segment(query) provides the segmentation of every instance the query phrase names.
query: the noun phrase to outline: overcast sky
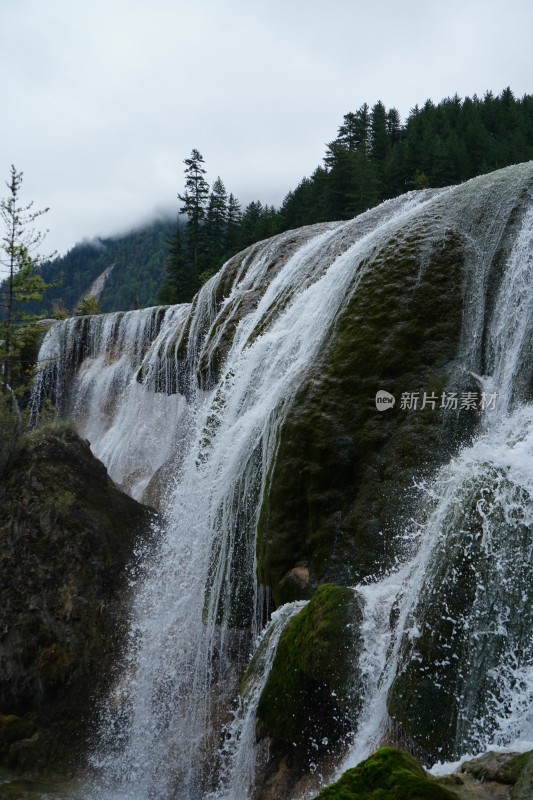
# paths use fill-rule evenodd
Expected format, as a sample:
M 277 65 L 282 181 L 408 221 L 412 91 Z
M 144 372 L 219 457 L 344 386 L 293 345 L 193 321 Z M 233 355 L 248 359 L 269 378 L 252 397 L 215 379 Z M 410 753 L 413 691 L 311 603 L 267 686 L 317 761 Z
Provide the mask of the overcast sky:
M 178 212 L 177 192 L 183 190 L 183 160 L 195 147 L 203 154 L 210 184 L 218 174 L 243 205 L 255 198 L 278 206 L 287 192 L 319 164 L 345 113 L 381 99 L 387 107 L 396 106 L 404 119 L 414 105 L 452 95 L 483 95 L 488 88 L 497 94 L 509 84 L 517 96 L 533 92 L 532 0 L 383 0 L 371 3 L 366 0 L 144 0 L 0 0 L 0 62 L 1 74 L 0 175 L 3 197 L 11 163 L 24 172 L 23 198 L 51 209 L 42 224 L 50 229 L 46 248 L 65 252 L 82 238 L 119 233 L 161 212 Z

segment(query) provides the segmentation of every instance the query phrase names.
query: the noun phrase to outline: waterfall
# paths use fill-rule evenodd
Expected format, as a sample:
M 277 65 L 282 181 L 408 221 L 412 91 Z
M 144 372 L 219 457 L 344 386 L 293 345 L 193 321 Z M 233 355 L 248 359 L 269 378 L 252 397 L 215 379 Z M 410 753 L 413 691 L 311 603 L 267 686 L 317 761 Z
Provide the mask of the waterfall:
M 171 339 L 182 325 L 188 306 L 179 306 L 172 308 L 152 308 L 126 313 L 120 312 L 92 317 L 73 317 L 53 327 L 46 337 L 41 348 L 33 398 L 34 412 L 43 406 L 44 398 L 52 399 L 61 412 L 75 422 L 81 435 L 89 440 L 93 451 L 106 465 L 113 479 L 137 499 L 141 498 L 151 478 L 176 450 L 182 430 L 186 427 L 187 405 L 182 396 L 170 392 L 171 375 L 164 371 L 166 353 Z M 144 370 L 144 380 L 138 381 L 140 368 Z M 177 421 L 171 430 L 168 425 L 169 418 Z
M 446 680 L 450 660 L 461 658 L 454 644 L 461 635 L 465 638 L 462 648 L 462 672 L 455 688 L 463 711 L 457 727 L 454 755 L 477 754 L 497 745 L 526 750 L 533 742 L 533 704 L 531 578 L 533 551 L 533 407 L 527 405 L 501 421 L 442 469 L 432 484 L 421 487 L 426 512 L 423 520 L 411 534 L 416 555 L 396 572 L 377 583 L 356 587 L 365 599 L 364 645 L 360 659 L 369 666 L 364 707 L 354 745 L 340 772 L 368 757 L 386 736 L 388 727 L 387 696 L 398 674 L 413 660 L 419 660 L 418 643 L 430 618 L 428 608 L 439 596 L 447 597 L 464 577 L 460 569 L 464 556 L 471 566 L 476 586 L 471 606 L 457 613 L 443 602 L 441 610 L 451 626 L 450 639 L 445 646 L 446 654 L 433 673 L 435 680 Z M 390 615 L 395 606 L 398 614 L 395 628 L 391 630 Z
M 218 789 L 210 796 L 211 800 L 239 800 L 250 796 L 253 789 L 259 754 L 255 745 L 256 711 L 259 700 L 270 672 L 280 637 L 287 623 L 305 606 L 305 602 L 286 603 L 273 613 L 270 622 L 258 638 L 254 648 L 254 655 L 245 677 L 238 708 L 226 731 L 227 739 L 221 751 L 224 758 L 222 775 Z
M 340 316 L 380 248 L 412 226 L 457 224 L 468 243 L 470 259 L 464 274 L 465 311 L 458 369 L 476 375 L 485 390 L 498 393 L 497 411 L 487 411 L 482 432 L 420 489 L 415 521 L 404 533 L 409 556 L 381 581 L 368 579 L 354 588 L 364 601 L 359 671 L 363 677 L 363 701 L 354 747 L 344 766 L 353 765 L 378 745 L 389 729 L 387 702 L 398 675 L 419 657 L 416 650 L 427 610 L 440 584 L 454 588 L 455 570 L 447 573 L 442 564 L 460 562 L 466 549 L 476 556 L 476 587 L 470 607 L 449 620 L 454 630 L 460 630 L 469 668 L 456 680 L 465 713 L 457 725 L 454 748 L 461 752 L 532 737 L 530 712 L 532 655 L 523 642 L 531 622 L 526 585 L 531 551 L 533 476 L 533 410 L 529 405 L 532 297 L 531 288 L 533 207 L 522 214 L 510 254 L 500 255 L 503 231 L 532 174 L 528 165 L 455 188 L 409 193 L 347 222 L 319 224 L 257 244 L 230 261 L 188 305 L 72 319 L 54 325 L 43 344 L 34 397 L 35 414 L 48 398 L 75 422 L 113 478 L 137 498 L 159 505 L 162 514 L 136 578 L 127 650 L 115 688 L 107 700 L 100 737 L 91 759 L 100 776 L 94 800 L 120 800 L 224 798 L 242 800 L 251 796 L 256 758 L 255 709 L 283 627 L 300 606 L 281 607 L 265 630 L 271 598 L 257 582 L 255 537 L 262 496 L 277 452 L 280 430 L 299 388 L 313 372 Z M 262 681 L 250 679 L 239 704 L 239 681 L 253 650 Z M 499 187 L 493 215 L 485 206 L 492 187 Z M 507 599 L 512 587 L 520 618 L 514 621 Z M 481 686 L 467 678 L 482 671 L 485 677 Z M 490 301 L 488 288 L 496 282 L 495 300 Z M 502 275 L 493 276 L 498 254 Z
M 533 205 L 526 210 L 507 261 L 487 328 L 485 360 L 489 372 L 482 377 L 482 388 L 498 397 L 493 409 L 485 411 L 481 435 L 438 472 L 434 480 L 419 486 L 419 517 L 406 535 L 414 555 L 395 572 L 379 582 L 355 587 L 365 600 L 364 643 L 360 659 L 367 678 L 364 703 L 354 746 L 343 762 L 338 774 L 369 756 L 387 735 L 389 720 L 386 701 L 396 678 L 411 660 L 422 660 L 417 646 L 430 617 L 428 608 L 439 595 L 447 597 L 466 575 L 460 571 L 462 562 L 468 562 L 475 584 L 471 605 L 455 614 L 444 601 L 441 610 L 452 626 L 445 660 L 433 674 L 434 680 L 445 680 L 450 660 L 462 658 L 462 670 L 455 687 L 462 711 L 457 722 L 453 756 L 474 755 L 492 747 L 510 746 L 521 751 L 533 747 L 533 614 L 531 610 L 531 577 L 533 565 L 533 406 L 529 402 L 533 368 L 531 360 L 533 329 Z M 465 638 L 461 655 L 452 642 L 461 634 Z M 398 614 L 395 626 L 391 627 L 390 616 L 394 608 Z M 478 319 L 484 312 L 483 299 L 479 300 Z
M 531 370 L 529 363 L 533 347 L 533 242 L 533 206 L 527 210 L 510 255 L 506 270 L 494 306 L 494 312 L 489 326 L 487 362 L 489 379 L 485 382 L 499 395 L 499 419 L 509 411 L 515 398 L 523 400 L 531 379 Z

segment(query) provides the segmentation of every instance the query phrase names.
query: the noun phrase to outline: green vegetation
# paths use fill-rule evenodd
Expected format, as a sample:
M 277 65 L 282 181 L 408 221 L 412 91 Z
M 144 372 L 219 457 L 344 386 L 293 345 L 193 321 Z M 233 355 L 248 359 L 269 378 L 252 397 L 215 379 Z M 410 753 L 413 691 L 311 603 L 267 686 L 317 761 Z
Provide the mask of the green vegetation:
M 384 200 L 398 195 L 410 189 L 447 186 L 533 157 L 533 96 L 527 95 L 517 100 L 508 87 L 496 98 L 490 91 L 481 99 L 476 96 L 462 100 L 457 96 L 445 99 L 436 105 L 429 99 L 422 108 L 415 106 L 403 126 L 396 108 L 387 109 L 380 101 L 371 108 L 365 103 L 358 111 L 346 114 L 336 139 L 328 145 L 323 167 L 318 167 L 310 178 L 304 178 L 295 191 L 289 192 L 280 210 L 280 230 L 320 221 L 350 218 Z
M 279 210 L 253 200 L 242 213 L 233 195 L 228 196 L 220 177 L 215 181 L 210 196 L 204 177 L 203 158 L 196 149 L 185 162 L 187 193 L 179 198 L 185 202 L 181 210 L 189 218 L 178 260 L 169 258 L 165 288 L 160 298 L 163 303 L 190 300 L 196 288 L 219 269 L 226 259 L 247 246 L 277 233 L 317 222 L 349 219 L 386 200 L 412 189 L 447 186 L 533 157 L 533 95 L 517 99 L 508 87 L 497 97 L 488 91 L 483 98 L 446 98 L 436 106 L 430 99 L 421 108 L 415 106 L 403 126 L 396 108 L 386 109 L 381 101 L 370 108 L 366 103 L 355 112 L 346 113 L 335 140 L 327 145 L 323 166 L 318 166 L 311 176 L 303 179 L 295 190 L 288 192 Z M 179 289 L 172 294 L 172 285 Z
M 76 310 L 76 314 L 81 316 L 84 315 L 95 315 L 101 313 L 101 309 L 99 303 L 97 299 L 93 294 L 89 294 L 80 301 Z
M 347 770 L 336 783 L 322 790 L 315 800 L 457 800 L 457 794 L 445 788 L 427 774 L 414 758 L 406 753 L 389 747 L 382 747 L 374 754 L 354 768 Z
M 490 752 L 462 765 L 459 775 L 435 778 L 427 774 L 413 757 L 402 751 L 389 747 L 383 747 L 355 768 L 347 770 L 337 782 L 322 790 L 315 800 L 458 800 L 488 800 L 495 797 L 510 797 L 514 800 L 526 800 L 531 797 L 531 766 L 533 753 L 519 754 Z
M 204 159 L 197 149 L 193 149 L 190 158 L 184 160 L 186 192 L 177 196 L 183 202 L 180 211 L 187 219 L 185 225 L 178 216 L 174 232 L 169 242 L 169 253 L 166 263 L 166 277 L 159 296 L 160 303 L 190 302 L 198 289 L 231 257 L 247 246 L 278 232 L 278 212 L 272 207 L 263 207 L 259 201 L 251 202 L 242 214 L 239 202 L 232 193 L 228 194 L 220 176 L 215 181 L 210 192 L 205 178 Z
M 170 220 L 160 220 L 140 229 L 121 236 L 80 242 L 64 256 L 43 263 L 39 271 L 46 283 L 57 282 L 46 293 L 42 301 L 28 304 L 30 312 L 58 318 L 75 312 L 81 297 L 89 292 L 94 281 L 105 271 L 112 266 L 98 300 L 102 312 L 148 307 L 157 304 L 165 273 L 164 267 L 169 251 L 168 241 L 172 234 L 174 225 Z
M 281 635 L 270 675 L 261 696 L 258 708 L 258 716 L 277 746 L 288 745 L 296 759 L 301 759 L 330 745 L 352 729 L 358 705 L 358 682 L 356 669 L 361 611 L 358 598 L 351 589 L 330 584 L 320 586 L 311 600 L 289 623 Z
M 508 87 L 497 97 L 488 91 L 483 97 L 447 98 L 436 104 L 429 100 L 421 107 L 416 106 L 403 124 L 396 108 L 387 109 L 381 101 L 370 107 L 366 104 L 346 114 L 334 140 L 328 143 L 322 164 L 286 196 L 279 209 L 252 200 L 244 209 L 218 176 L 209 189 L 203 157 L 196 148 L 185 161 L 184 192 L 178 195 L 181 205 L 177 221 L 156 222 L 125 236 L 77 244 L 66 256 L 42 266 L 41 275 L 46 282 L 62 277 L 63 286 L 47 293 L 47 301 L 30 309 L 51 315 L 55 304 L 72 311 L 97 277 L 109 267 L 113 267 L 99 299 L 102 311 L 125 310 L 163 303 L 189 302 L 198 288 L 216 272 L 228 258 L 252 244 L 286 230 L 325 221 L 349 219 L 386 200 L 413 189 L 451 185 L 506 166 L 533 158 L 533 95 L 517 99 Z
M 49 210 L 32 211 L 32 203 L 21 205 L 20 194 L 23 174 L 12 166 L 10 181 L 6 183 L 9 192 L 7 198 L 0 200 L 0 218 L 2 226 L 2 235 L 0 247 L 0 267 L 8 273 L 0 288 L 0 302 L 3 312 L 0 324 L 0 379 L 1 389 L 4 394 L 13 391 L 22 380 L 23 372 L 27 366 L 22 357 L 22 351 L 35 336 L 35 317 L 27 313 L 26 308 L 30 301 L 40 300 L 47 287 L 37 268 L 42 256 L 33 254 L 47 234 L 34 231 L 32 226 L 36 219 Z
M 31 301 L 39 301 L 48 287 L 38 269 L 38 264 L 43 257 L 35 254 L 46 234 L 34 230 L 33 225 L 37 218 L 49 210 L 32 211 L 33 202 L 23 206 L 20 197 L 23 174 L 12 165 L 10 179 L 7 183 L 8 197 L 0 200 L 0 217 L 2 228 L 0 247 L 0 266 L 7 276 L 0 287 L 0 403 L 0 472 L 6 467 L 24 428 L 24 420 L 21 408 L 35 359 L 36 347 L 41 331 L 37 324 L 37 316 L 28 313 L 27 307 Z

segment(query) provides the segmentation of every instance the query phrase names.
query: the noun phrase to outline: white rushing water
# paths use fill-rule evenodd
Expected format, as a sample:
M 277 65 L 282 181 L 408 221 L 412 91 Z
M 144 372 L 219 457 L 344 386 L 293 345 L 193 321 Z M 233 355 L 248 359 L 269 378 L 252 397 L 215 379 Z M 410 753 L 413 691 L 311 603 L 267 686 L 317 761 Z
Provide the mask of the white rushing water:
M 303 600 L 283 605 L 272 614 L 270 622 L 258 638 L 254 648 L 254 656 L 247 672 L 238 707 L 232 720 L 226 727 L 226 741 L 221 749 L 222 763 L 222 772 L 219 785 L 213 794 L 208 795 L 208 800 L 239 800 L 250 796 L 254 787 L 255 775 L 262 755 L 264 763 L 268 754 L 268 748 L 263 747 L 262 753 L 256 745 L 256 712 L 261 694 L 266 684 L 273 663 L 280 637 L 287 624 L 306 604 Z
M 434 482 L 421 490 L 421 509 L 410 536 L 412 558 L 381 581 L 354 587 L 364 601 L 360 665 L 364 696 L 354 747 L 343 767 L 350 766 L 372 753 L 387 731 L 387 696 L 400 664 L 408 664 L 420 632 L 420 600 L 433 590 L 443 560 L 460 555 L 469 541 L 479 555 L 479 582 L 471 609 L 455 623 L 467 637 L 473 675 L 484 669 L 487 679 L 481 688 L 465 679 L 460 686 L 466 714 L 458 729 L 457 749 L 481 749 L 491 742 L 506 744 L 533 737 L 531 730 L 531 656 L 523 647 L 524 631 L 506 616 L 505 601 L 511 583 L 529 597 L 533 480 L 533 409 L 521 405 L 528 392 L 533 308 L 532 209 L 526 212 L 506 264 L 489 325 L 490 334 L 483 336 L 489 269 L 505 223 L 515 202 L 518 190 L 501 190 L 494 216 L 476 240 L 469 226 L 483 206 L 471 184 L 454 189 L 409 194 L 351 221 L 304 229 L 291 240 L 281 237 L 254 247 L 204 286 L 194 304 L 64 321 L 50 330 L 40 355 L 45 365 L 34 396 L 37 407 L 48 395 L 73 419 L 114 478 L 136 497 L 161 503 L 163 519 L 136 583 L 127 655 L 116 688 L 108 700 L 101 736 L 92 758 L 101 778 L 92 795 L 97 800 L 122 800 L 222 798 L 244 800 L 251 795 L 256 761 L 255 709 L 284 624 L 299 606 L 277 610 L 255 654 L 264 679 L 251 681 L 239 709 L 235 706 L 242 663 L 250 656 L 265 617 L 265 598 L 256 583 L 255 533 L 262 495 L 277 446 L 278 432 L 298 388 L 313 367 L 339 315 L 378 248 L 421 218 L 439 219 L 451 192 L 457 201 L 451 212 L 472 240 L 472 265 L 467 275 L 462 356 L 464 370 L 479 371 L 479 362 L 488 365 L 481 385 L 498 393 L 500 402 L 484 432 L 440 471 Z M 515 183 L 530 181 L 531 168 L 515 168 Z M 483 185 L 486 197 L 501 178 L 488 176 Z M 475 511 L 468 525 L 461 515 L 473 504 Z M 489 616 L 498 604 L 497 621 Z M 396 624 L 389 624 L 394 606 Z
M 533 651 L 531 593 L 533 546 L 533 407 L 527 405 L 502 420 L 441 470 L 433 484 L 423 487 L 427 512 L 421 524 L 412 533 L 416 555 L 398 571 L 380 582 L 355 588 L 365 599 L 365 617 L 362 628 L 364 645 L 361 658 L 368 676 L 362 714 L 353 749 L 343 763 L 338 774 L 372 754 L 388 732 L 387 696 L 400 669 L 411 659 L 418 661 L 417 644 L 425 626 L 425 605 L 456 590 L 464 579 L 460 567 L 465 554 L 473 554 L 476 587 L 471 608 L 457 615 L 443 602 L 443 613 L 452 625 L 452 635 L 446 647 L 448 659 L 458 658 L 453 640 L 465 636 L 462 673 L 457 690 L 461 697 L 462 716 L 457 725 L 456 751 L 471 756 L 495 747 L 510 747 L 516 750 L 533 749 Z M 391 612 L 396 606 L 398 613 L 394 630 L 390 624 Z M 448 665 L 443 659 L 443 676 Z M 438 668 L 433 671 L 438 681 Z
M 461 715 L 457 725 L 456 753 L 468 758 L 489 749 L 508 748 L 521 751 L 533 748 L 533 621 L 531 606 L 533 563 L 533 405 L 522 405 L 532 380 L 533 310 L 533 205 L 527 209 L 509 255 L 494 306 L 485 347 L 489 372 L 481 381 L 485 393 L 496 393 L 494 408 L 486 409 L 482 423 L 484 432 L 445 467 L 430 484 L 421 486 L 420 519 L 408 533 L 415 555 L 396 572 L 378 582 L 356 587 L 365 601 L 361 662 L 366 679 L 363 707 L 354 746 L 337 774 L 371 755 L 388 732 L 387 698 L 395 679 L 408 658 L 421 659 L 416 646 L 424 625 L 424 602 L 453 591 L 465 577 L 460 574 L 460 560 L 473 554 L 476 589 L 469 612 L 449 618 L 453 626 L 453 636 L 465 636 L 467 654 L 457 690 L 461 698 Z M 394 629 L 390 623 L 393 607 L 399 611 Z M 444 774 L 460 762 L 453 762 L 437 770 Z M 450 641 L 448 657 L 459 658 Z M 444 602 L 443 615 L 452 613 Z

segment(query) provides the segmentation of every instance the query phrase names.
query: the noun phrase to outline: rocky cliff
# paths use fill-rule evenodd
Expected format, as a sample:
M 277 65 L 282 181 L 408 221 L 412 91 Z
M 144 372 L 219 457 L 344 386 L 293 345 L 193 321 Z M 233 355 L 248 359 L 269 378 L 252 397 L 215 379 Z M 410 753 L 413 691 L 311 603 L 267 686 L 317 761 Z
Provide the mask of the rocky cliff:
M 109 478 L 105 466 L 92 455 L 88 443 L 80 439 L 71 426 L 60 424 L 38 429 L 25 438 L 2 480 L 0 499 L 0 761 L 11 767 L 36 770 L 65 769 L 77 761 L 94 732 L 96 705 L 108 683 L 111 668 L 118 658 L 127 618 L 128 596 L 126 565 L 131 560 L 136 543 L 145 537 L 153 512 L 121 492 Z

